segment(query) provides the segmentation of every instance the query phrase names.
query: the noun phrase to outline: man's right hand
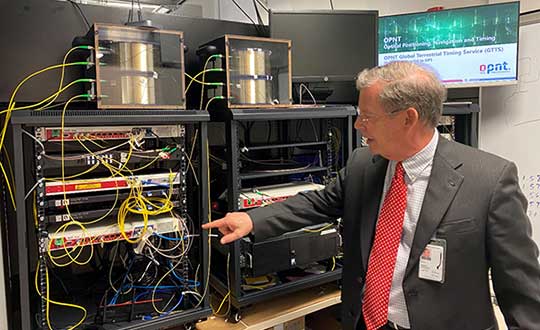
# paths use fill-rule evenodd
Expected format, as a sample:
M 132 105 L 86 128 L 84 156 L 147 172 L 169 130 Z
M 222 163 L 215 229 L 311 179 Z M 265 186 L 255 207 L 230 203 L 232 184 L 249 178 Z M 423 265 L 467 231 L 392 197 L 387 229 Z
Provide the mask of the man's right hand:
M 211 222 L 206 224 L 202 225 L 202 228 L 205 229 L 217 228 L 224 236 L 220 239 L 221 244 L 226 244 L 234 241 L 243 237 L 247 235 L 252 231 L 253 227 L 253 223 L 250 217 L 247 213 L 241 212 L 230 212 L 232 213 L 227 213 L 225 217 Z

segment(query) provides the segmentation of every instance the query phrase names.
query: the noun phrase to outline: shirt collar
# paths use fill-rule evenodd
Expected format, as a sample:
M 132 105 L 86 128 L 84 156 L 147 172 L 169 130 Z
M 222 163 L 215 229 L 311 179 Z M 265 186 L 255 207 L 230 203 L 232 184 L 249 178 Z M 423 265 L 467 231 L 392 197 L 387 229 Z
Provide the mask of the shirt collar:
M 436 128 L 432 137 L 430 141 L 424 148 L 414 155 L 409 158 L 402 161 L 402 164 L 406 174 L 409 179 L 411 183 L 421 176 L 428 165 L 432 164 L 436 148 L 438 143 L 439 135 Z M 391 165 L 395 167 L 395 163 Z

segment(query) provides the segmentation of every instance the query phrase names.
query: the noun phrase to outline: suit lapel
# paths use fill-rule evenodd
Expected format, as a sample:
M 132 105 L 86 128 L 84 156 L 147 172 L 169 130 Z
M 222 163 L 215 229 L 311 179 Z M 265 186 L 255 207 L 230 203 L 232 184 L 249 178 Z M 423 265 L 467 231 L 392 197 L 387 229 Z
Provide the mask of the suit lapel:
M 449 206 L 453 200 L 463 181 L 463 176 L 455 170 L 462 164 L 451 161 L 452 157 L 446 157 L 451 151 L 451 144 L 443 138 L 440 137 L 436 152 L 433 161 L 432 170 L 419 217 L 405 275 L 408 276 L 418 261 L 422 252 L 433 236 Z
M 389 161 L 379 156 L 373 156 L 373 164 L 367 167 L 364 173 L 362 192 L 363 199 L 359 206 L 361 207 L 360 229 L 360 234 L 362 259 L 364 270 L 366 270 L 374 233 L 375 227 L 377 220 L 379 208 L 379 204 L 381 199 L 386 171 Z

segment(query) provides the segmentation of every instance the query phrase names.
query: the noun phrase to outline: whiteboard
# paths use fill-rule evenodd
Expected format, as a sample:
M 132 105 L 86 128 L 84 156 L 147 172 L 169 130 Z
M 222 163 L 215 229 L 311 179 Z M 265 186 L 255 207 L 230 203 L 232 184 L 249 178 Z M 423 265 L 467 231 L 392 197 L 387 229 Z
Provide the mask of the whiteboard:
M 484 87 L 481 91 L 481 114 L 479 132 L 479 145 L 480 149 L 499 155 L 512 161 L 517 164 L 521 188 L 528 200 L 528 214 L 531 220 L 533 228 L 533 238 L 540 247 L 540 150 L 537 145 L 540 140 L 540 45 L 538 41 L 540 37 L 540 23 L 520 26 L 520 36 L 518 70 L 519 77 L 516 85 L 497 87 Z

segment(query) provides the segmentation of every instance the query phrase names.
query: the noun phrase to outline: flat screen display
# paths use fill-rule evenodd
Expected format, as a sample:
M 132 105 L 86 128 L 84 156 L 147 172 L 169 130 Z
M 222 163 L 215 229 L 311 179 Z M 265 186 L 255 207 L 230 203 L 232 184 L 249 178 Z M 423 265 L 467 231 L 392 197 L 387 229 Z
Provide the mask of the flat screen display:
M 442 82 L 449 87 L 465 87 L 489 85 L 499 85 L 515 83 L 517 79 L 519 16 L 519 2 L 506 3 L 418 13 L 379 17 L 378 42 L 378 64 L 382 65 L 395 61 L 412 61 L 428 67 L 437 73 Z
M 290 39 L 292 43 L 292 69 L 293 81 L 303 82 L 316 81 L 353 81 L 360 70 L 375 66 L 377 61 L 377 29 L 378 11 L 331 11 L 316 10 L 312 11 L 271 11 L 270 16 L 270 30 L 272 38 Z

